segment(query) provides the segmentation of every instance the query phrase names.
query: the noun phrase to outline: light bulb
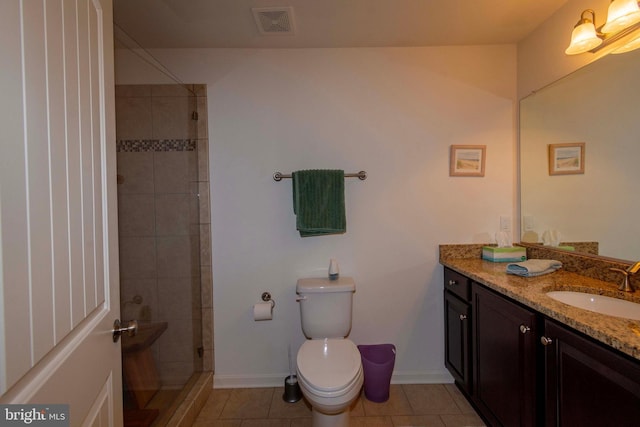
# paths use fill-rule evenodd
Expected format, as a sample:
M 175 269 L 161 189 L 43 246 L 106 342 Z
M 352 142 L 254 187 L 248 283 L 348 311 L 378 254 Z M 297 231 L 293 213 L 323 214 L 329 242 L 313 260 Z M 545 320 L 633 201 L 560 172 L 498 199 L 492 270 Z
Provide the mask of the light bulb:
M 597 36 L 594 24 L 590 20 L 576 26 L 572 33 L 570 46 L 565 51 L 566 55 L 580 54 L 588 51 L 598 46 L 602 43 L 602 39 Z
M 608 10 L 607 21 L 602 28 L 602 32 L 606 34 L 616 33 L 640 21 L 640 8 L 636 0 L 613 0 L 609 6 Z

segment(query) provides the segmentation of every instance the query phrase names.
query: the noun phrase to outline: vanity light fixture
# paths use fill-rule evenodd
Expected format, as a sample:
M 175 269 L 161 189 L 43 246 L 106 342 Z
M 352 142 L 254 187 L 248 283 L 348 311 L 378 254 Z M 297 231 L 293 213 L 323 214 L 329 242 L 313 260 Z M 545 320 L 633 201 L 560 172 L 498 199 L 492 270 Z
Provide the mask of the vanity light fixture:
M 610 34 L 617 33 L 634 24 L 640 21 L 640 8 L 636 0 L 613 0 L 609 6 L 607 16 L 607 21 L 603 26 L 601 31 L 605 34 Z
M 631 50 L 634 50 L 640 48 L 640 34 L 638 34 L 632 39 L 610 53 L 617 54 L 633 51 Z
M 568 55 L 578 54 L 586 52 L 602 44 L 603 40 L 601 37 L 602 33 L 597 33 L 595 26 L 595 11 L 588 9 L 583 11 L 579 20 L 572 31 L 571 42 L 569 46 L 564 52 Z M 588 14 L 592 15 L 590 20 Z
M 611 53 L 621 53 L 630 51 L 640 47 L 640 34 L 633 35 L 640 27 L 640 7 L 637 0 L 612 0 L 609 6 L 606 23 L 600 28 L 596 27 L 595 12 L 590 9 L 584 10 L 572 33 L 570 46 L 564 51 L 568 55 L 590 52 L 594 53 L 620 40 L 621 46 L 614 49 Z

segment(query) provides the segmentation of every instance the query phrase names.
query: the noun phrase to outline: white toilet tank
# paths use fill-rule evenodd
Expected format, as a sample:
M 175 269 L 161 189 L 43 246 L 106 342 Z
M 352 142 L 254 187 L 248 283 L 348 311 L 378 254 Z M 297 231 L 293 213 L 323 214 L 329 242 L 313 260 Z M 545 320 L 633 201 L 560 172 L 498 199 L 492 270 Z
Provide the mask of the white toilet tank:
M 304 278 L 297 281 L 296 291 L 299 297 L 302 329 L 306 337 L 311 339 L 332 338 L 344 338 L 349 334 L 351 327 L 353 294 L 355 290 L 354 280 L 350 277 L 340 277 L 336 280 L 331 280 L 327 278 Z

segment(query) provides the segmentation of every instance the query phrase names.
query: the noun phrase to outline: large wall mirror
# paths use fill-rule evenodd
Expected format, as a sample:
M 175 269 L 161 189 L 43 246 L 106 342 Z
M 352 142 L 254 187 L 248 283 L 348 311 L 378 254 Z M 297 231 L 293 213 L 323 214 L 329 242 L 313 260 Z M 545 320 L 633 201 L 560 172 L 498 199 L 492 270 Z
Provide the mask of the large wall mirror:
M 541 237 L 546 230 L 557 230 L 564 241 L 598 241 L 601 255 L 631 261 L 640 260 L 640 50 L 620 55 L 609 55 L 524 98 L 520 103 L 520 162 L 521 184 L 521 216 L 527 218 L 532 232 Z M 549 144 L 584 143 L 584 173 L 550 174 Z

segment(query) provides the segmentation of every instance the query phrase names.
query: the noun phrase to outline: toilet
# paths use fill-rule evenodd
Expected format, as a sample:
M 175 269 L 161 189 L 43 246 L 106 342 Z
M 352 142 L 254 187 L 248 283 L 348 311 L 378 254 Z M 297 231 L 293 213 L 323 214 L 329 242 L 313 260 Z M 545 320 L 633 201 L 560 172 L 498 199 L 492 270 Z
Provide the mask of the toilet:
M 341 277 L 336 280 L 325 278 L 307 278 L 298 280 L 296 290 L 300 307 L 302 329 L 308 340 L 303 343 L 297 354 L 297 378 L 303 395 L 312 406 L 312 427 L 343 427 L 349 425 L 349 407 L 359 396 L 363 383 L 363 372 L 360 353 L 356 345 L 346 338 L 351 328 L 352 302 L 355 284 L 351 277 Z

